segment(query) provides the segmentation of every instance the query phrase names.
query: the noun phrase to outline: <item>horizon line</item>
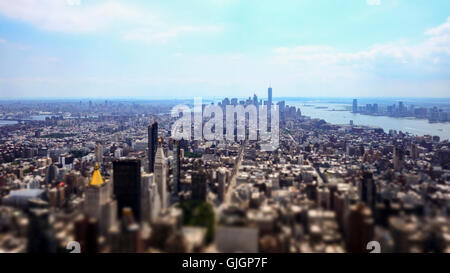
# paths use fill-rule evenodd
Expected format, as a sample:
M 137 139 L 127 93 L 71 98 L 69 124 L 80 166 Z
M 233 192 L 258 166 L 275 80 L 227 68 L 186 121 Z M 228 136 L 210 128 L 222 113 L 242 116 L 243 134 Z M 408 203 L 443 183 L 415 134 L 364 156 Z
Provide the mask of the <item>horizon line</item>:
M 112 97 L 99 96 L 87 97 L 89 96 L 73 97 L 14 97 L 0 97 L 0 101 L 18 101 L 22 100 L 26 101 L 39 100 L 97 100 L 95 101 L 103 100 L 124 100 L 122 99 L 131 100 L 149 100 L 153 101 L 174 100 L 192 100 L 197 97 L 200 97 L 209 100 L 228 98 L 247 99 L 253 97 L 250 95 L 248 96 L 192 96 L 188 97 L 176 96 L 158 97 L 136 96 L 110 96 Z M 343 96 L 339 97 L 333 96 L 277 96 L 272 99 L 449 99 L 450 101 L 450 97 L 419 97 L 411 96 L 413 97 L 399 96 Z M 268 97 L 258 97 L 258 99 L 265 99 Z

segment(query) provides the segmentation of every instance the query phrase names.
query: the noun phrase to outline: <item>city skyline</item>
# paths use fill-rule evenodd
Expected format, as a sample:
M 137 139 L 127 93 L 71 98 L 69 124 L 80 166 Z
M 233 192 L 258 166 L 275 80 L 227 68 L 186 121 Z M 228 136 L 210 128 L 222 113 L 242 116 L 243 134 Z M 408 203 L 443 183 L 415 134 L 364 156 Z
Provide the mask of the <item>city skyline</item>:
M 322 97 L 448 97 L 450 82 L 450 26 L 448 1 L 435 1 L 431 3 L 393 0 L 358 0 L 350 4 L 345 1 L 285 1 L 281 3 L 223 0 L 168 3 L 140 1 L 99 1 L 57 0 L 35 1 L 0 1 L 0 57 L 2 61 L 0 68 L 0 99 L 8 98 L 131 97 L 162 98 L 175 98 L 191 96 L 218 97 L 225 93 L 230 97 L 254 92 L 260 97 L 264 97 L 269 83 L 277 87 L 277 97 Z
M 192 0 L 153 1 L 135 0 L 0 0 L 0 253 L 139 253 L 147 256 L 147 264 L 177 271 L 184 270 L 279 270 L 281 264 L 296 268 L 305 253 L 450 253 L 450 1 L 388 0 Z M 298 254 L 281 256 L 293 262 L 293 266 L 272 253 Z
M 239 108 L 253 108 L 265 114 L 264 105 L 268 105 L 273 90 L 268 88 L 269 101 L 255 97 L 242 100 L 225 98 L 216 105 L 223 111 L 236 113 L 236 130 L 228 130 L 232 136 L 213 140 L 195 135 L 177 141 L 174 132 L 179 120 L 173 114 L 175 104 L 117 103 L 74 103 L 2 104 L 5 113 L 15 113 L 16 118 L 36 114 L 42 117 L 0 127 L 0 236 L 0 251 L 16 253 L 177 253 L 346 253 L 434 253 L 449 252 L 448 207 L 450 149 L 448 139 L 432 134 L 416 135 L 374 126 L 367 126 L 353 123 L 338 124 L 305 115 L 313 105 L 304 104 L 302 108 L 278 101 L 271 129 L 277 136 L 272 150 L 262 149 L 268 141 L 261 135 L 252 141 L 251 131 L 256 129 L 250 121 L 246 124 L 239 121 Z M 392 114 L 402 116 L 410 113 L 408 105 L 399 101 Z M 360 106 L 355 99 L 355 112 L 373 111 L 372 105 Z M 228 118 L 215 120 L 215 130 L 221 131 L 222 122 L 228 124 Z M 183 130 L 197 126 L 195 118 L 183 126 Z M 240 133 L 239 124 L 249 131 L 248 137 Z M 157 137 L 158 143 L 154 159 L 152 151 Z M 63 115 L 41 115 L 45 113 L 67 113 Z M 210 112 L 206 103 L 203 114 Z M 202 118 L 200 124 L 211 122 Z

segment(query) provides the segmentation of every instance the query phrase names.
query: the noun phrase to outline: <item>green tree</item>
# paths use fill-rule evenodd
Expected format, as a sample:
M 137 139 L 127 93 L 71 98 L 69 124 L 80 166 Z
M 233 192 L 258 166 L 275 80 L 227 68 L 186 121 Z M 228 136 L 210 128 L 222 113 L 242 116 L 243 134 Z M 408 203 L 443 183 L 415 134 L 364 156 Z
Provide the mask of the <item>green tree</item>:
M 179 208 L 183 210 L 183 224 L 189 226 L 198 226 L 205 227 L 207 230 L 206 238 L 207 242 L 211 242 L 214 236 L 215 218 L 214 210 L 211 204 L 206 202 L 198 201 L 190 200 L 192 201 L 187 201 L 179 204 Z

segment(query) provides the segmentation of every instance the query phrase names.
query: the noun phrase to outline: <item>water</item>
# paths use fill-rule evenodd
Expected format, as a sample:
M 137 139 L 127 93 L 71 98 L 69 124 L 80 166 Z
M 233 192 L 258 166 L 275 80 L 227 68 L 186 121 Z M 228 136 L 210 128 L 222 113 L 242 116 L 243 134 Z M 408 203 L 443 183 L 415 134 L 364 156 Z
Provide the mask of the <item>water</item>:
M 14 124 L 15 124 L 19 123 L 16 121 L 10 120 L 12 121 L 6 120 L 0 120 L 0 127 L 2 126 Z
M 23 119 L 26 120 L 43 121 L 45 121 L 48 116 L 50 118 L 54 115 L 34 115 L 27 118 Z M 0 120 L 0 127 L 6 125 L 16 124 L 19 122 L 16 120 Z
M 346 109 L 352 105 L 346 104 L 339 104 L 314 102 L 296 101 L 286 101 L 286 104 L 292 106 L 301 107 L 302 115 L 309 116 L 312 118 L 319 118 L 333 124 L 349 124 L 351 119 L 355 125 L 360 125 L 373 126 L 383 128 L 387 133 L 390 130 L 395 130 L 409 133 L 420 136 L 425 135 L 439 136 L 443 140 L 450 139 L 450 123 L 429 123 L 428 120 L 411 118 L 397 118 L 385 116 L 375 116 L 356 114 L 352 113 Z M 318 109 L 314 107 L 329 107 L 326 109 Z M 334 109 L 337 110 L 346 110 L 344 111 L 329 111 Z M 308 107 L 304 105 L 312 105 Z
M 47 117 L 50 118 L 54 115 L 34 115 L 29 119 L 39 121 L 45 121 Z

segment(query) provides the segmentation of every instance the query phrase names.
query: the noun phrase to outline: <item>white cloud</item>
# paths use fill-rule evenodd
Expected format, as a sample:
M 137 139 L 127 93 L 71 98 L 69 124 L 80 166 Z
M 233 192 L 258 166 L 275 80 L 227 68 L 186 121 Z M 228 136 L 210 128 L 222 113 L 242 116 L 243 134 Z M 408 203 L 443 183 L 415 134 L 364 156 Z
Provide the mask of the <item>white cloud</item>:
M 437 27 L 433 28 L 430 29 L 426 31 L 426 34 L 429 35 L 434 35 L 432 36 L 441 35 L 450 34 L 450 16 L 445 23 Z
M 448 76 L 450 72 L 450 17 L 444 24 L 425 31 L 426 38 L 423 42 L 411 43 L 406 40 L 400 40 L 388 43 L 375 44 L 363 50 L 348 52 L 344 52 L 332 46 L 324 45 L 304 45 L 293 47 L 283 46 L 273 49 L 273 54 L 268 62 L 273 69 L 274 78 L 280 80 L 291 89 L 300 88 L 304 90 L 313 91 L 316 95 L 345 94 L 350 96 L 352 92 L 357 95 L 375 95 L 388 96 L 394 94 L 408 96 L 424 96 L 425 92 L 427 96 L 447 96 L 450 84 Z
M 425 32 L 429 37 L 425 41 L 417 44 L 409 44 L 405 41 L 400 41 L 388 43 L 371 45 L 368 49 L 354 52 L 341 52 L 332 46 L 317 45 L 299 46 L 291 48 L 285 47 L 279 47 L 274 49 L 274 53 L 279 57 L 285 60 L 291 60 L 305 62 L 332 63 L 340 63 L 365 64 L 381 60 L 396 61 L 403 63 L 417 62 L 424 63 L 436 63 L 436 60 L 440 60 L 443 55 L 450 58 L 450 17 L 445 23 L 435 28 L 430 29 Z
M 170 27 L 162 25 L 156 25 L 152 27 L 138 28 L 127 33 L 122 37 L 126 40 L 132 41 L 136 41 L 148 43 L 158 43 L 162 44 L 167 43 L 171 39 L 188 33 L 209 34 L 219 32 L 221 28 L 216 26 L 190 26 L 192 25 Z
M 370 6 L 377 6 L 381 5 L 381 0 L 366 0 L 366 3 Z
M 71 0 L 16 0 L 12 1 L 0 1 L 0 14 L 13 19 L 29 23 L 40 29 L 66 33 L 93 33 L 104 30 L 112 29 L 120 35 L 126 40 L 138 41 L 148 43 L 166 43 L 171 39 L 175 38 L 188 33 L 209 34 L 218 32 L 221 27 L 213 26 L 173 25 L 165 22 L 155 14 L 147 9 L 138 8 L 127 3 L 126 4 L 113 1 L 104 1 L 97 3 L 91 3 L 87 4 L 87 1 Z
M 95 4 L 84 4 L 84 2 L 77 5 L 73 5 L 69 2 L 64 0 L 15 0 L 13 1 L 0 1 L 0 14 L 8 17 L 14 19 L 29 23 L 41 29 L 52 31 L 75 33 L 80 33 L 93 32 L 107 27 L 113 24 L 122 21 L 129 21 L 140 16 L 139 11 L 133 7 L 120 3 L 111 1 Z

